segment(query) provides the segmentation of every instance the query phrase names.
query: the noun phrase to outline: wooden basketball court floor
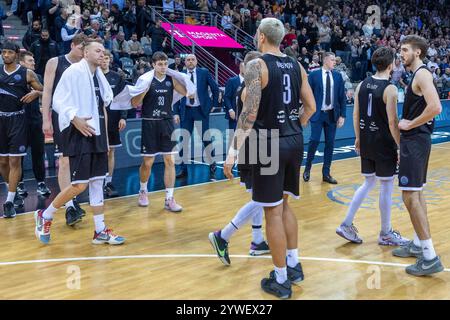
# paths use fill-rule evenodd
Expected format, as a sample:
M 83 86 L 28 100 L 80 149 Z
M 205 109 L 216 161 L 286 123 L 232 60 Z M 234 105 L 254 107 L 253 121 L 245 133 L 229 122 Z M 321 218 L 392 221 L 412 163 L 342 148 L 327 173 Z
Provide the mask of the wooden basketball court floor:
M 88 215 L 77 229 L 66 227 L 62 209 L 55 217 L 50 246 L 41 245 L 34 236 L 34 221 L 31 213 L 18 216 L 12 220 L 0 219 L 0 231 L 3 246 L 0 255 L 0 299 L 273 299 L 260 289 L 260 281 L 272 268 L 270 255 L 255 258 L 247 255 L 251 239 L 251 229 L 248 225 L 234 235 L 230 243 L 231 266 L 226 267 L 217 259 L 208 240 L 208 233 L 224 226 L 250 197 L 235 180 L 178 188 L 175 194 L 178 202 L 184 206 L 182 214 L 174 214 L 163 210 L 164 192 L 150 193 L 150 207 L 138 208 L 136 195 L 106 201 L 106 223 L 128 239 L 123 246 L 95 246 L 90 244 L 93 230 L 93 222 L 88 208 Z M 416 260 L 395 258 L 391 254 L 391 248 L 376 245 L 380 222 L 378 210 L 378 188 L 372 192 L 356 217 L 355 223 L 364 241 L 361 245 L 350 244 L 335 234 L 335 229 L 343 219 L 353 192 L 363 180 L 359 172 L 359 158 L 354 158 L 333 162 L 332 173 L 340 183 L 336 186 L 321 183 L 321 164 L 313 166 L 311 182 L 301 184 L 301 200 L 290 200 L 299 222 L 299 253 L 305 273 L 305 280 L 301 285 L 293 287 L 293 299 L 450 299 L 450 142 L 433 146 L 429 169 L 429 181 L 425 190 L 433 239 L 437 251 L 447 269 L 440 274 L 430 277 L 418 278 L 407 275 L 403 268 Z M 395 186 L 392 217 L 393 226 L 405 236 L 412 237 L 412 228 L 408 214 L 402 203 L 399 190 Z

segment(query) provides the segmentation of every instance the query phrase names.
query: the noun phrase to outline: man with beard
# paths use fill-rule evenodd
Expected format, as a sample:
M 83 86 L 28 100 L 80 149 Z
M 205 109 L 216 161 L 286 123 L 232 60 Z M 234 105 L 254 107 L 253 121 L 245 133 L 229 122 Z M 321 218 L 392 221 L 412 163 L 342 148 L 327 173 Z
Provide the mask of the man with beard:
M 32 44 L 30 48 L 30 52 L 32 52 L 35 59 L 36 65 L 36 73 L 42 76 L 44 76 L 45 67 L 48 61 L 52 58 L 58 56 L 59 51 L 56 42 L 50 39 L 49 30 L 43 29 L 40 35 L 40 39 Z
M 24 104 L 29 103 L 39 97 L 42 85 L 33 71 L 17 64 L 17 59 L 20 51 L 19 46 L 11 42 L 4 42 L 2 50 L 2 57 L 4 64 L 0 71 L 0 174 L 8 185 L 8 193 L 6 201 L 3 206 L 4 210 L 3 216 L 6 218 L 13 218 L 17 215 L 13 204 L 16 194 L 16 189 L 20 179 L 22 170 L 21 163 L 21 157 L 26 156 L 27 134 L 26 117 L 25 115 Z M 35 90 L 30 92 L 29 86 Z
M 35 41 L 39 40 L 41 31 L 41 25 L 40 20 L 37 20 L 33 21 L 32 26 L 26 33 L 23 38 L 22 43 L 23 47 L 27 50 L 29 50 L 31 46 Z
M 430 275 L 444 270 L 440 257 L 436 255 L 432 241 L 423 189 L 426 183 L 428 165 L 431 149 L 431 137 L 434 127 L 434 118 L 441 113 L 442 107 L 437 90 L 434 84 L 432 75 L 422 60 L 427 56 L 428 44 L 424 38 L 415 35 L 411 35 L 404 38 L 401 43 L 401 58 L 405 68 L 409 68 L 413 73 L 411 83 L 406 90 L 402 119 L 398 125 L 401 133 L 400 144 L 399 187 L 402 191 L 403 201 L 409 213 L 415 231 L 414 239 L 403 246 L 394 250 L 393 255 L 399 257 L 417 257 L 416 264 L 406 267 L 406 273 L 416 276 Z

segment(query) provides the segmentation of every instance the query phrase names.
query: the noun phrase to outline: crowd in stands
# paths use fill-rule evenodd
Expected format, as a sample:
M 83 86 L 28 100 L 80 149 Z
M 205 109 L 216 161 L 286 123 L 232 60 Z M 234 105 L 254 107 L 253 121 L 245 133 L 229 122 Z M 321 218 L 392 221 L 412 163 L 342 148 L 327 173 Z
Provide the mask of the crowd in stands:
M 30 23 L 30 27 L 22 42 L 23 47 L 34 53 L 38 73 L 42 73 L 46 62 L 53 56 L 68 52 L 71 40 L 75 34 L 83 32 L 90 37 L 103 39 L 106 48 L 113 52 L 115 69 L 121 71 L 132 81 L 151 68 L 149 61 L 152 52 L 163 51 L 177 61 L 172 67 L 183 70 L 183 59 L 171 51 L 170 38 L 161 26 L 161 21 L 152 15 L 151 6 L 161 7 L 160 11 L 170 22 L 203 25 L 216 24 L 232 37 L 236 28 L 242 28 L 251 38 L 264 17 L 276 17 L 285 23 L 286 34 L 282 45 L 285 53 L 297 59 L 309 73 L 320 67 L 324 51 L 334 51 L 338 57 L 337 68 L 344 77 L 350 96 L 355 84 L 365 78 L 373 69 L 370 60 L 375 49 L 380 46 L 388 46 L 399 53 L 399 43 L 406 35 L 417 34 L 425 37 L 430 43 L 426 63 L 432 72 L 442 98 L 448 98 L 450 87 L 450 0 L 386 0 L 333 0 L 327 1 L 293 0 L 107 0 L 12 0 L 20 2 L 15 13 L 21 17 L 24 24 Z M 405 88 L 411 75 L 397 59 L 392 81 L 401 89 Z M 123 67 L 122 58 L 133 59 Z

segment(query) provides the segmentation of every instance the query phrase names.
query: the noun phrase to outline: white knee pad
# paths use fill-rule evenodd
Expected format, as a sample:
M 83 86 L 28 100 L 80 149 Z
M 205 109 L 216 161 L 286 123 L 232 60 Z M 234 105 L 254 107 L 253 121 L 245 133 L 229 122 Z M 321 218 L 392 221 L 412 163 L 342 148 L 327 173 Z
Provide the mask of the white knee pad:
M 89 196 L 90 206 L 96 207 L 101 206 L 103 206 L 104 202 L 103 187 L 103 183 L 104 179 L 97 179 L 89 182 Z

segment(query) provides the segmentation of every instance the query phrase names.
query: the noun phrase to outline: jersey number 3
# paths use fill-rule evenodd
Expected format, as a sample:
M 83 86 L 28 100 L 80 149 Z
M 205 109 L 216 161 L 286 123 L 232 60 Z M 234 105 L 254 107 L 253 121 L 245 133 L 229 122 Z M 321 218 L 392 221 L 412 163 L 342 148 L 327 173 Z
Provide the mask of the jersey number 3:
M 290 104 L 291 102 L 292 97 L 291 84 L 291 79 L 289 74 L 284 74 L 283 77 L 283 103 L 286 104 Z

